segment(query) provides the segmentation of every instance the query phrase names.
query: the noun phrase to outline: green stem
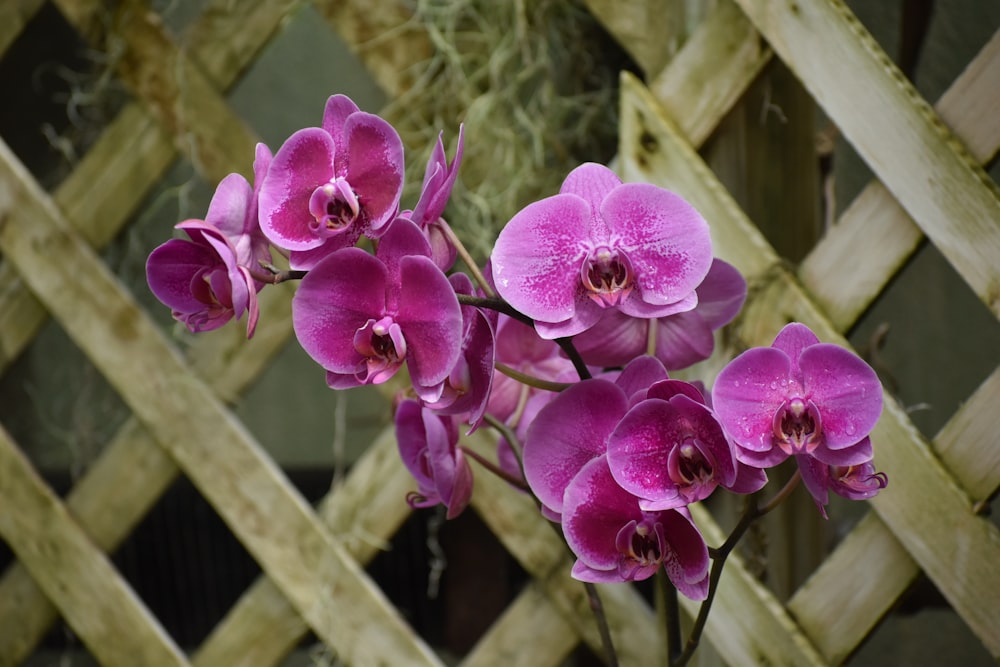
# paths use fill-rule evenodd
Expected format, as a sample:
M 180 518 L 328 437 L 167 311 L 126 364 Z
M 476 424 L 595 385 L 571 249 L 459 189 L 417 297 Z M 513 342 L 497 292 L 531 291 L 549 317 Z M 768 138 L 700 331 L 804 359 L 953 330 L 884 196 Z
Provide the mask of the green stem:
M 528 386 L 553 392 L 560 392 L 573 385 L 569 383 L 563 383 L 546 380 L 529 375 L 521 372 L 500 362 L 494 362 L 495 369 L 504 375 L 521 383 Z
M 618 659 L 614 647 L 602 602 L 597 589 L 593 583 L 585 582 L 584 583 L 591 609 L 595 617 L 607 661 L 607 667 L 618 667 Z
M 460 239 L 449 226 L 442 221 L 440 227 L 444 232 L 446 237 L 456 249 L 457 253 L 472 275 L 474 280 L 488 297 L 496 297 L 495 292 Z
M 684 651 L 675 660 L 670 662 L 671 667 L 682 667 L 690 660 L 698 646 L 718 587 L 725 561 L 754 521 L 772 511 L 792 493 L 802 479 L 798 470 L 770 501 L 762 505 L 758 505 L 751 498 L 733 531 L 721 546 L 710 551 L 713 562 L 710 572 L 708 593 L 700 608 Z
M 464 446 L 459 447 L 466 455 L 475 460 L 481 465 L 495 475 L 519 489 L 525 491 L 531 491 L 525 481 L 507 473 L 498 466 L 468 447 Z

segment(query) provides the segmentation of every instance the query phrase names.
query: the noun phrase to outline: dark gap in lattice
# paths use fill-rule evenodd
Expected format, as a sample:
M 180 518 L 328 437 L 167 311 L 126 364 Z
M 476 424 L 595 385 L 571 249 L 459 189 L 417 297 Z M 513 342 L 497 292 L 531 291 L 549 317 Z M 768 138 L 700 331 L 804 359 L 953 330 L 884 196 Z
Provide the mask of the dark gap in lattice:
M 390 550 L 379 553 L 368 567 L 368 571 L 414 630 L 432 646 L 450 656 L 464 656 L 515 598 L 529 577 L 474 512 L 468 511 L 452 521 L 443 521 L 435 509 L 415 511 L 392 539 Z M 444 566 L 434 591 L 435 567 Z M 434 553 L 439 549 L 444 558 L 442 563 Z
M 90 50 L 52 4 L 47 2 L 34 16 L 0 61 L 0 81 L 3 81 L 5 101 L 0 107 L 0 135 L 44 188 L 51 189 L 67 175 L 78 158 L 83 155 L 107 123 L 122 107 L 127 96 L 114 78 L 106 75 L 113 65 L 108 54 Z

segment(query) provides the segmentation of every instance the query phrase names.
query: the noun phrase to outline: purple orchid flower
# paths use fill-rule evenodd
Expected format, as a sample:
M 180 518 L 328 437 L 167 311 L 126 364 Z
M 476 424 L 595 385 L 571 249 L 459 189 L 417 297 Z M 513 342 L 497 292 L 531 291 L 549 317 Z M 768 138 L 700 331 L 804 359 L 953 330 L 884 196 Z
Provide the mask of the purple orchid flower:
M 247 313 L 247 337 L 252 338 L 258 319 L 257 288 L 247 268 L 238 264 L 236 248 L 217 227 L 200 220 L 188 220 L 175 226 L 187 234 L 190 240 L 172 239 L 153 250 L 146 263 L 147 280 L 151 290 L 160 301 L 171 308 L 173 317 L 183 322 L 192 333 L 217 329 L 235 317 L 239 319 Z
M 386 382 L 406 363 L 416 393 L 423 401 L 434 402 L 441 398 L 446 380 L 458 361 L 461 350 L 463 326 L 462 313 L 454 290 L 448 279 L 430 259 L 426 240 L 415 224 L 398 217 L 385 233 L 374 257 L 359 248 L 342 248 L 318 263 L 303 279 L 292 302 L 293 327 L 300 343 L 307 353 L 327 371 L 327 383 L 334 389 Z
M 804 324 L 792 323 L 783 328 L 771 347 L 750 349 L 738 356 L 720 372 L 713 389 L 713 406 L 723 426 L 736 446 L 735 452 L 738 459 L 754 467 L 771 467 L 794 455 L 798 461 L 805 481 L 817 503 L 825 504 L 825 493 L 820 498 L 819 489 L 826 486 L 823 469 L 801 464 L 810 457 L 824 465 L 839 467 L 863 466 L 872 460 L 872 448 L 869 436 L 880 415 L 882 407 L 882 388 L 877 376 L 870 366 L 850 351 L 836 345 L 823 343 Z
M 260 191 L 260 224 L 265 235 L 276 245 L 291 251 L 290 264 L 294 269 L 312 269 L 323 257 L 336 250 L 353 246 L 362 235 L 378 237 L 397 213 L 404 179 L 403 148 L 399 135 L 389 123 L 375 115 L 363 112 L 347 97 L 335 94 L 327 102 L 321 128 L 308 128 L 297 131 L 283 144 L 274 157 Z
M 810 493 L 823 517 L 827 518 L 825 507 L 829 501 L 829 491 L 848 499 L 857 500 L 872 498 L 889 483 L 885 472 L 876 472 L 871 460 L 856 465 L 840 466 L 825 464 L 813 457 L 805 455 L 796 455 L 796 460 L 805 486 Z
M 442 415 L 465 415 L 473 431 L 480 425 L 486 411 L 492 388 L 494 375 L 495 343 L 494 328 L 496 319 L 493 311 L 485 312 L 479 308 L 463 305 L 461 309 L 463 321 L 462 351 L 457 363 L 445 381 L 442 397 L 434 402 L 425 405 Z M 473 294 L 475 290 L 471 280 L 467 275 L 459 273 L 448 277 L 456 294 Z
M 763 470 L 737 462 L 721 425 L 707 406 L 700 390 L 692 384 L 676 380 L 666 380 L 654 384 L 646 393 L 647 398 L 629 409 L 608 438 L 607 458 L 613 476 L 622 488 L 640 498 L 639 505 L 644 512 L 681 507 L 706 499 L 719 485 L 737 493 L 750 493 L 762 489 L 768 480 Z
M 471 468 L 462 450 L 457 445 L 459 437 L 456 421 L 453 417 L 438 415 L 415 400 L 408 399 L 401 402 L 396 411 L 394 420 L 398 445 L 403 463 L 417 482 L 418 490 L 408 495 L 407 500 L 411 507 L 426 507 L 442 504 L 447 508 L 447 518 L 452 519 L 459 515 L 469 503 L 473 487 L 473 476 Z
M 676 194 L 650 184 L 623 183 L 611 170 L 590 162 L 571 171 L 557 195 L 535 202 L 516 214 L 499 234 L 492 256 L 493 275 L 499 294 L 515 308 L 535 320 L 538 333 L 548 339 L 578 334 L 596 324 L 605 310 L 613 307 L 632 317 L 657 318 L 693 309 L 698 301 L 694 290 L 707 275 L 712 259 L 708 225 L 692 206 Z
M 585 464 L 566 489 L 563 511 L 563 529 L 568 545 L 577 557 L 571 575 L 579 580 L 597 583 L 635 581 L 649 578 L 662 566 L 678 591 L 695 601 L 707 598 L 709 571 L 709 555 L 704 539 L 683 508 L 658 511 L 643 511 L 636 497 L 618 485 L 610 470 L 606 457 L 600 456 Z
M 456 151 L 451 165 L 447 161 L 443 141 L 443 133 L 439 135 L 437 143 L 427 163 L 420 196 L 417 203 L 412 211 L 405 211 L 400 215 L 407 217 L 418 225 L 427 237 L 432 250 L 431 257 L 439 267 L 446 272 L 452 268 L 457 256 L 457 251 L 450 238 L 447 222 L 441 217 L 447 204 L 456 180 L 464 149 L 464 125 L 460 125 Z
M 269 241 L 260 229 L 258 214 L 258 201 L 260 189 L 272 159 L 271 151 L 264 143 L 257 143 L 254 165 L 254 184 L 253 188 L 240 174 L 230 174 L 221 181 L 213 197 L 204 221 L 214 226 L 222 232 L 234 247 L 238 264 L 247 268 L 252 274 L 261 270 L 263 264 L 270 264 L 272 260 Z M 258 281 L 257 292 L 265 284 Z
M 608 448 L 608 439 L 631 406 L 645 398 L 645 392 L 654 382 L 666 379 L 666 372 L 656 359 L 642 357 L 629 364 L 613 381 L 600 377 L 582 381 L 563 391 L 539 410 L 529 427 L 524 441 L 523 462 L 525 479 L 551 519 L 562 513 L 566 487 L 589 461 L 605 455 Z
M 668 370 L 682 369 L 710 357 L 714 348 L 713 332 L 732 321 L 741 309 L 747 293 L 746 282 L 734 266 L 715 258 L 706 277 L 696 289 L 698 303 L 694 309 L 653 319 L 632 317 L 618 310 L 607 309 L 596 325 L 574 337 L 574 344 L 583 359 L 589 364 L 608 367 L 620 366 L 646 351 L 650 335 L 649 328 L 656 326 L 654 354 Z

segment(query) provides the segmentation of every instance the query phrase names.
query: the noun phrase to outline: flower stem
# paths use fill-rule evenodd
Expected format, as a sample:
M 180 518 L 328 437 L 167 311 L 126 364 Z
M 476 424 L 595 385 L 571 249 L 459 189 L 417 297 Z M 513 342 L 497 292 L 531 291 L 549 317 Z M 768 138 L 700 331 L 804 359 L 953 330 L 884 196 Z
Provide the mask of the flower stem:
M 249 270 L 251 277 L 255 280 L 268 284 L 278 284 L 290 280 L 301 280 L 309 272 L 302 270 L 282 270 L 272 264 L 261 261 L 261 267 L 267 271 L 267 273 L 263 273 L 253 270 Z
M 682 667 L 690 660 L 698 646 L 718 587 L 725 561 L 754 521 L 772 511 L 792 493 L 802 479 L 798 470 L 766 504 L 759 505 L 751 498 L 733 531 L 721 546 L 709 551 L 713 561 L 709 577 L 709 585 L 707 597 L 702 603 L 683 652 L 676 659 L 670 662 L 671 667 Z
M 606 659 L 606 663 L 608 667 L 618 667 L 618 662 L 617 655 L 614 647 L 602 602 L 597 589 L 593 583 L 587 582 L 583 582 L 586 590 L 591 609 L 594 614 L 605 653 Z
M 546 380 L 523 373 L 500 362 L 494 362 L 495 369 L 504 375 L 525 385 L 536 388 L 554 392 L 560 392 L 573 385 L 569 383 L 563 383 Z
M 507 473 L 498 466 L 468 447 L 464 446 L 459 447 L 466 455 L 475 460 L 481 465 L 495 475 L 512 485 L 523 491 L 530 491 L 525 481 Z
M 458 255 L 462 260 L 472 275 L 474 280 L 488 297 L 496 297 L 495 292 L 464 245 L 461 240 L 447 224 L 442 221 L 439 224 L 446 237 L 456 249 Z

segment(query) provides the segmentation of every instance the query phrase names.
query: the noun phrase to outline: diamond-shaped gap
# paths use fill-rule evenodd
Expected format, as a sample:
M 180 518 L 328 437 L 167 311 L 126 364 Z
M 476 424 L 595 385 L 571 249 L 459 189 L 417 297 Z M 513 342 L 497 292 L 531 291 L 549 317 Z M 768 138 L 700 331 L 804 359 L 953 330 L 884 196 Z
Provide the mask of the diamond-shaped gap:
M 121 573 L 180 647 L 189 651 L 197 648 L 262 571 L 211 506 L 188 479 L 180 475 L 113 555 L 113 560 Z
M 0 60 L 0 81 L 4 82 L 5 103 L 0 106 L 0 135 L 44 188 L 51 189 L 67 175 L 76 161 L 95 140 L 104 126 L 122 107 L 127 99 L 125 90 L 109 72 L 114 65 L 106 54 L 89 49 L 52 3 L 45 3 Z
M 437 507 L 414 511 L 393 537 L 389 549 L 379 553 L 367 567 L 368 572 L 415 631 L 446 659 L 460 658 L 468 652 L 516 597 L 529 577 L 475 513 L 468 510 L 454 520 L 446 521 Z
M 947 602 L 930 580 L 921 574 L 848 660 L 846 664 L 858 667 L 889 665 L 959 664 L 965 667 L 984 667 L 997 664 L 984 646 Z

